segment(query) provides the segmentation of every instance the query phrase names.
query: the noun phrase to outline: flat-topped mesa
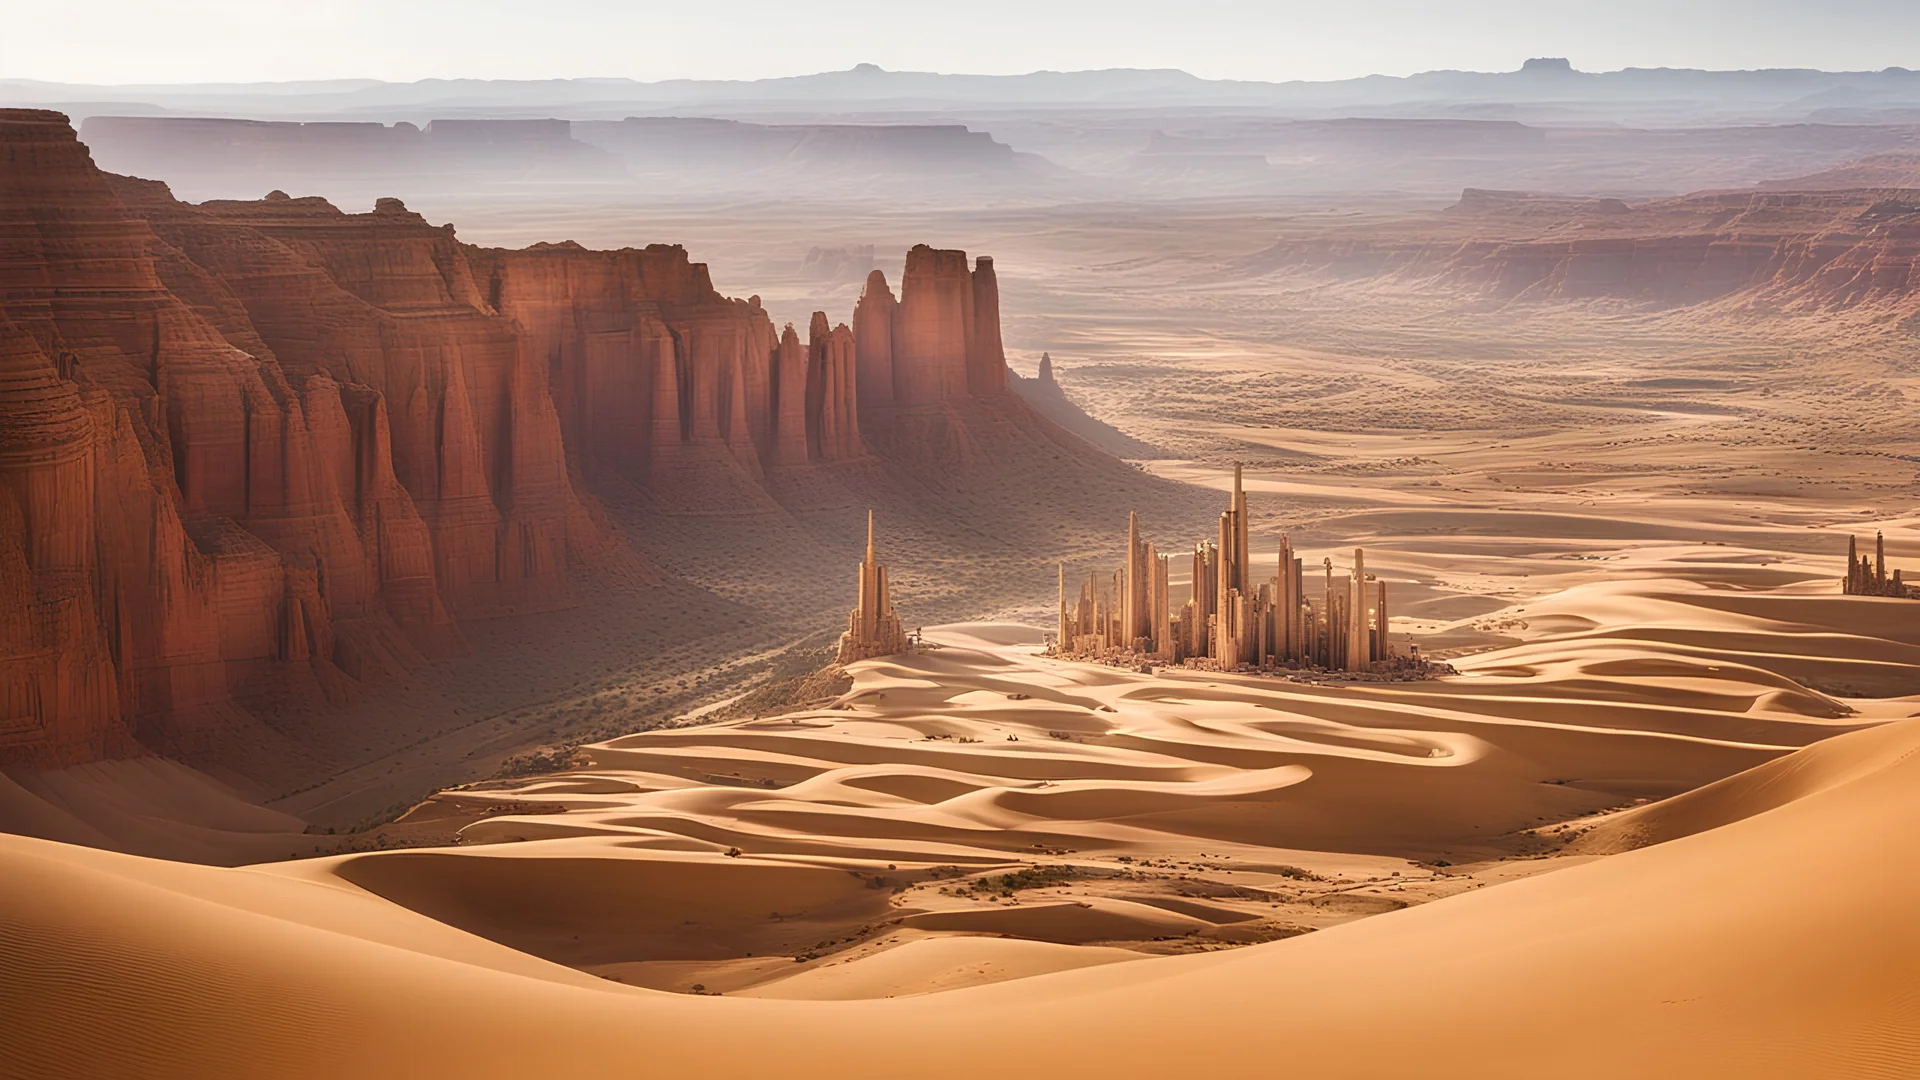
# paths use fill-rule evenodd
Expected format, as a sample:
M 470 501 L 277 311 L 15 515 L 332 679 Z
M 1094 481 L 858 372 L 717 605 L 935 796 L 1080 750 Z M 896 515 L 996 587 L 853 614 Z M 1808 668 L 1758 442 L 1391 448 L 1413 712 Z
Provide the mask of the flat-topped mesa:
M 698 455 L 689 449 L 697 444 L 716 454 L 753 461 L 770 436 L 772 326 L 756 302 L 727 299 L 713 289 L 706 264 L 694 262 L 678 244 L 595 252 L 570 242 L 537 244 L 520 250 L 462 248 L 487 307 L 520 329 L 524 350 L 541 366 L 568 450 L 587 472 L 603 468 L 644 476 L 656 467 L 672 468 Z
M 974 292 L 964 252 L 934 249 L 920 244 L 907 253 L 901 295 L 893 332 L 895 383 L 900 404 L 928 404 L 969 395 L 969 358 L 973 351 Z
M 946 403 L 1005 394 L 1008 380 L 998 318 L 998 290 L 991 259 L 982 257 L 970 271 L 965 253 L 918 246 L 908 253 L 901 300 L 896 300 L 881 271 L 871 273 L 848 327 L 814 312 L 804 338 L 778 333 L 757 299 L 731 300 L 714 291 L 705 265 L 692 262 L 678 245 L 596 252 L 563 242 L 514 251 L 461 247 L 484 310 L 506 316 L 522 329 L 530 355 L 542 358 L 568 446 L 588 470 L 613 466 L 640 480 L 671 478 L 685 468 L 730 457 L 756 479 L 762 471 L 857 461 L 871 456 L 860 411 Z M 296 213 L 289 199 L 262 215 Z M 299 214 L 338 212 L 301 206 Z
M 854 329 L 860 358 L 861 400 L 863 408 L 886 404 L 889 387 L 893 405 L 923 405 L 1006 392 L 1007 385 L 1000 327 L 997 283 L 991 258 L 981 257 L 969 272 L 966 252 L 917 245 L 908 252 L 897 307 L 880 272 L 872 273 L 855 314 Z M 892 319 L 883 323 L 881 316 L 891 309 Z

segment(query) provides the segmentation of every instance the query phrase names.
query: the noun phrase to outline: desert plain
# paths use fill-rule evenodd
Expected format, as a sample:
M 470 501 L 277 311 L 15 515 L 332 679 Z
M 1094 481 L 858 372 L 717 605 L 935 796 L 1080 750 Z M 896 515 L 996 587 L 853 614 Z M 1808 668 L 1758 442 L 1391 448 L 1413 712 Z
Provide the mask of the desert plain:
M 924 239 L 995 256 L 1010 371 L 1031 377 L 1044 351 L 1066 398 L 1108 427 L 1143 480 L 1141 506 L 1048 486 L 945 491 L 943 508 L 880 533 L 899 606 L 924 648 L 813 673 L 851 598 L 858 501 L 726 513 L 601 494 L 665 583 L 637 614 L 623 591 L 582 601 L 606 616 L 469 629 L 481 647 L 424 671 L 357 722 L 390 741 L 239 791 L 242 757 L 216 755 L 198 771 L 152 756 L 7 775 L 0 857 L 0 1012 L 11 1018 L 4 1072 L 26 1075 L 1033 1075 L 1912 1076 L 1920 1063 L 1920 623 L 1912 600 L 1840 595 L 1847 540 L 1881 533 L 1894 566 L 1920 557 L 1915 292 L 1886 282 L 1887 251 L 1859 274 L 1706 289 L 1646 237 L 1702 234 L 1771 249 L 1835 232 L 1892 196 L 1780 211 L 1746 190 L 1740 212 L 1656 199 L 1621 214 L 1581 200 L 1388 196 L 975 206 L 629 204 L 597 198 L 409 201 L 471 243 L 511 248 L 563 236 L 598 249 L 669 239 L 700 254 L 722 294 L 756 294 L 778 321 L 851 308 L 865 274 L 822 270 L 839 250 L 896 252 Z M 1451 668 L 1412 682 L 1113 667 L 1045 656 L 1056 566 L 1110 568 L 1131 508 L 1166 551 L 1205 535 L 1238 463 L 1245 472 L 1256 556 L 1271 561 L 1283 532 L 1314 563 L 1359 548 L 1394 593 L 1393 639 Z M 513 707 L 390 721 L 413 693 L 442 711 L 491 698 L 493 680 L 527 685 Z M 1640 236 L 1602 287 L 1562 247 Z M 716 621 L 711 596 L 780 617 Z M 1045 473 L 1044 453 L 1005 468 Z

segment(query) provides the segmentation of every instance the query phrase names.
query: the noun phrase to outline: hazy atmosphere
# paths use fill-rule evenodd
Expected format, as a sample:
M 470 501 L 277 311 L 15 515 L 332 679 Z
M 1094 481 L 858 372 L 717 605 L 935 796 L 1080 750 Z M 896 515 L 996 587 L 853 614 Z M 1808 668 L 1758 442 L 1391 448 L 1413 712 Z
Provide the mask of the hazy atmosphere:
M 126 3 L 86 0 L 0 14 L 0 1072 L 9 1077 L 935 1077 L 1910 1078 L 1920 1073 L 1920 242 L 1920 6 L 1887 2 L 1033 3 Z
M 70 0 L 17 6 L 0 49 L 0 76 L 80 83 L 233 82 L 366 78 L 407 81 L 425 78 L 541 79 L 578 77 L 756 79 L 875 64 L 888 69 L 997 74 L 1128 67 L 1181 69 L 1206 78 L 1273 81 L 1334 79 L 1446 69 L 1507 71 L 1528 55 L 1569 56 L 1585 71 L 1633 67 L 1878 69 L 1916 62 L 1920 10 L 1899 0 L 1625 0 L 1600 6 L 1580 0 L 1470 0 L 1442 5 L 1416 0 L 1366 0 L 1337 4 L 1298 0 L 1086 0 L 981 0 L 961 6 L 743 0 L 716 6 L 581 0 L 531 4 L 510 0 L 341 0 L 327 4 L 193 0 L 163 5 L 122 0 Z

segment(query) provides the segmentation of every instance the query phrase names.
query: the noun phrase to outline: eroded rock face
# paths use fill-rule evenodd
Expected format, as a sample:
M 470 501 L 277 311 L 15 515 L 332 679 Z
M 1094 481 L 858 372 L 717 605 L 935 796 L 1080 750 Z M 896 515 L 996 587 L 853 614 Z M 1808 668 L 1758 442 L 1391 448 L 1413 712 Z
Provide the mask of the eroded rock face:
M 909 251 L 903 272 L 901 301 L 894 320 L 893 335 L 895 382 L 898 403 L 918 406 L 969 395 L 969 359 L 974 351 L 974 291 L 964 252 L 934 249 L 921 244 Z
M 809 346 L 812 413 L 817 419 L 812 441 L 815 459 L 825 462 L 852 461 L 865 455 L 864 445 L 859 433 L 857 392 L 856 347 L 852 331 L 844 323 L 830 329 L 825 312 L 814 312 L 811 323 Z
M 1705 193 L 1638 202 L 1467 189 L 1429 235 L 1398 239 L 1356 233 L 1280 243 L 1248 260 L 1260 272 L 1284 271 L 1350 279 L 1381 277 L 1424 288 L 1455 290 L 1505 302 L 1617 300 L 1658 308 L 1713 304 L 1796 314 L 1840 314 L 1867 319 L 1910 315 L 1920 278 L 1920 205 L 1911 191 L 1871 189 Z
M 899 299 L 896 303 L 882 271 L 872 271 L 854 313 L 859 406 L 865 410 L 897 405 L 921 406 L 1007 392 L 1005 355 L 1000 332 L 998 286 L 991 258 L 982 256 L 969 272 L 966 252 L 918 246 L 908 251 Z
M 6 317 L 0 345 L 0 468 L 8 493 L 1 553 L 9 592 L 34 596 L 32 624 L 0 634 L 0 692 L 7 700 L 0 761 L 58 765 L 148 747 L 188 750 L 234 723 L 241 701 L 289 684 L 330 694 L 367 675 L 390 672 L 462 646 L 454 614 L 486 615 L 565 602 L 570 535 L 593 541 L 567 475 L 557 422 L 540 373 L 523 363 L 518 329 L 486 310 L 454 239 L 391 203 L 368 215 L 346 215 L 315 199 L 184 207 L 158 185 L 101 175 L 58 113 L 0 111 L 0 312 Z
M 892 331 L 898 305 L 882 271 L 874 270 L 868 275 L 863 292 L 856 305 L 852 327 L 856 342 L 859 407 L 866 408 L 895 404 L 895 395 Z
M 287 601 L 305 586 L 265 541 L 233 523 L 254 511 L 281 524 L 311 509 L 312 449 L 298 403 L 274 366 L 235 349 L 208 320 L 168 291 L 156 272 L 153 233 L 120 202 L 58 113 L 0 111 L 0 309 L 5 378 L 0 381 L 0 473 L 6 477 L 9 535 L 0 545 L 10 594 L 31 594 L 32 633 L 10 633 L 0 665 L 8 704 L 0 760 L 57 765 L 133 749 L 130 732 L 168 739 L 230 702 L 235 685 L 263 666 L 286 663 L 289 610 L 300 620 L 304 664 L 331 633 Z
M 372 214 L 349 215 L 316 198 L 184 206 L 153 191 L 153 185 L 125 184 L 131 206 L 149 220 L 159 238 L 205 274 L 202 281 L 169 274 L 167 284 L 185 297 L 216 289 L 231 295 L 253 332 L 291 379 L 318 374 L 377 393 L 387 414 L 389 466 L 432 536 L 432 564 L 446 603 L 457 616 L 481 617 L 554 607 L 567 601 L 568 522 L 581 514 L 567 475 L 558 420 L 542 366 L 534 364 L 515 325 L 489 310 L 463 250 L 448 229 L 434 228 L 393 200 L 383 200 Z
M 892 403 L 892 356 L 889 343 L 895 305 L 882 275 L 855 318 L 877 329 L 865 355 L 874 375 L 860 375 L 858 333 L 815 312 L 804 342 L 791 325 L 778 334 L 757 298 L 724 298 L 712 288 L 706 265 L 690 261 L 683 247 L 662 245 L 600 253 L 571 244 L 543 244 L 517 251 L 464 248 L 490 307 L 520 326 L 530 355 L 543 358 L 568 449 L 590 470 L 614 467 L 631 481 L 671 483 L 679 473 L 727 463 L 752 480 L 766 471 L 852 461 L 869 456 L 858 423 L 864 394 L 879 404 Z
M 910 253 L 899 303 L 876 272 L 848 327 L 815 313 L 805 343 L 790 325 L 778 335 L 758 299 L 723 298 L 681 247 L 589 251 L 569 242 L 509 251 L 469 247 L 391 198 L 358 215 L 311 197 L 184 205 L 160 183 L 101 174 L 60 113 L 0 109 L 0 676 L 0 764 L 61 765 L 150 748 L 190 752 L 247 721 L 246 703 L 274 692 L 350 695 L 358 682 L 463 649 L 462 622 L 570 604 L 569 568 L 649 578 L 579 483 L 607 473 L 692 499 L 717 466 L 749 485 L 767 482 L 769 470 L 819 469 L 872 459 L 866 424 L 888 426 L 896 445 L 965 445 L 968 435 L 957 404 L 1006 389 L 992 261 L 919 246 Z M 944 410 L 934 422 L 910 419 L 924 408 Z
M 92 420 L 74 383 L 60 378 L 54 363 L 31 336 L 0 312 L 0 760 L 72 762 L 127 752 L 133 741 L 123 715 L 114 654 L 118 642 L 107 638 L 95 608 L 95 503 L 93 465 L 96 449 Z
M 1003 393 L 1007 390 L 1007 367 L 1001 336 L 998 287 L 992 259 L 986 255 L 976 259 L 971 279 L 973 294 L 973 323 L 968 355 L 968 386 L 970 394 L 983 395 Z

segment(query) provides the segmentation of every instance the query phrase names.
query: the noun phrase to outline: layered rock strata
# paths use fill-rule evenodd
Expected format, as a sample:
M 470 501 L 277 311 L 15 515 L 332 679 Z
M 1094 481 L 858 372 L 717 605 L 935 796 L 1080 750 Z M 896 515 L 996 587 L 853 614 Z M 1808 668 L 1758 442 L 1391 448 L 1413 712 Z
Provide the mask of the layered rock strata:
M 186 753 L 249 722 L 244 705 L 289 692 L 324 701 L 463 645 L 457 619 L 566 604 L 568 565 L 609 540 L 571 486 L 543 371 L 525 363 L 519 329 L 486 308 L 453 237 L 389 201 L 369 215 L 346 215 L 314 199 L 184 207 L 158 185 L 100 174 L 59 113 L 0 111 L 0 311 L 5 314 L 0 470 L 8 482 L 6 590 L 34 594 L 31 634 L 10 627 L 0 658 L 6 707 L 0 761 L 55 765 L 134 750 L 133 742 Z
M 567 446 L 589 470 L 613 467 L 637 482 L 664 478 L 691 464 L 726 461 L 756 478 L 768 468 L 849 462 L 867 455 L 858 432 L 850 345 L 845 364 L 826 347 L 830 331 L 802 345 L 790 326 L 778 333 L 757 297 L 732 300 L 713 290 L 706 265 L 693 262 L 679 245 L 593 252 L 568 242 L 515 250 L 462 248 L 491 308 L 518 326 L 530 354 L 541 358 Z M 835 364 L 831 384 L 822 381 L 829 361 Z
M 1468 189 L 1455 207 L 1404 239 L 1382 239 L 1372 233 L 1333 231 L 1317 237 L 1286 239 L 1244 261 L 1244 269 L 1258 274 L 1289 273 L 1346 279 L 1378 277 L 1421 288 L 1452 290 L 1504 302 L 1576 302 L 1615 300 L 1656 307 L 1704 305 L 1795 315 L 1849 314 L 1868 319 L 1912 315 L 1920 303 L 1920 191 L 1893 189 L 1705 193 L 1629 204 L 1616 199 L 1579 199 Z
M 160 183 L 101 174 L 59 113 L 0 109 L 0 662 L 0 764 L 59 765 L 153 748 L 187 754 L 230 737 L 264 701 L 341 701 L 366 683 L 465 648 L 462 622 L 569 606 L 579 577 L 645 582 L 651 574 L 607 523 L 586 486 L 604 475 L 697 503 L 716 467 L 753 486 L 798 472 L 880 460 L 909 470 L 934 461 L 948 479 L 1013 431 L 1069 441 L 1007 392 L 992 261 L 921 246 L 910 251 L 898 301 L 877 273 L 848 326 L 816 312 L 805 334 L 776 328 L 757 298 L 727 299 L 679 246 L 594 252 L 566 242 L 512 251 L 470 247 L 390 198 L 357 215 L 310 197 L 182 204 Z

